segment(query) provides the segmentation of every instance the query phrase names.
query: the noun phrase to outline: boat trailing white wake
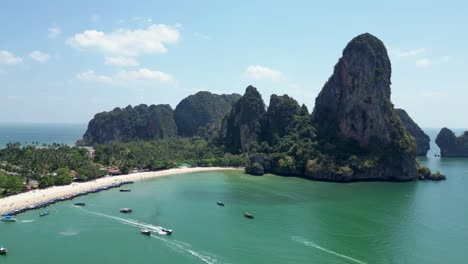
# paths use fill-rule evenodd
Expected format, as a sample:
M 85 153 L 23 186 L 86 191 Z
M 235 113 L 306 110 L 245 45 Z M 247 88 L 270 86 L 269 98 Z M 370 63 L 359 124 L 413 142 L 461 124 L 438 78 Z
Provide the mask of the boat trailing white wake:
M 190 249 L 191 245 L 180 241 L 174 240 L 167 240 L 160 236 L 150 235 L 150 237 L 163 241 L 168 246 L 172 249 L 179 252 L 186 252 L 204 262 L 208 264 L 217 264 L 221 262 L 209 255 L 209 253 L 203 253 Z M 82 210 L 92 214 L 104 217 L 118 221 L 124 224 L 139 228 L 146 229 L 152 232 L 160 234 L 167 234 L 162 226 L 157 226 L 145 223 L 142 223 L 136 220 L 122 218 L 100 213 L 88 210 L 82 207 L 78 207 Z

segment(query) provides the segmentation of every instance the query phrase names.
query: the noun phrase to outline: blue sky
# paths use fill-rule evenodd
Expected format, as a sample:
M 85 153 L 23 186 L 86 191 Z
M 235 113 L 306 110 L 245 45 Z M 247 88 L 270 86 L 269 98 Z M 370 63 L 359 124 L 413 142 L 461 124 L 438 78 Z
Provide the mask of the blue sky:
M 404 108 L 421 127 L 467 127 L 468 67 L 467 3 L 459 1 L 317 1 L 141 1 L 137 3 L 126 1 L 45 1 L 9 1 L 2 3 L 0 14 L 0 122 L 75 123 L 87 123 L 97 112 L 142 103 L 175 105 L 183 98 L 200 90 L 206 90 L 218 93 L 242 93 L 249 83 L 257 87 L 268 104 L 270 94 L 289 94 L 312 110 L 315 98 L 330 75 L 345 46 L 354 36 L 366 32 L 374 34 L 386 44 L 392 63 L 392 100 L 396 107 Z

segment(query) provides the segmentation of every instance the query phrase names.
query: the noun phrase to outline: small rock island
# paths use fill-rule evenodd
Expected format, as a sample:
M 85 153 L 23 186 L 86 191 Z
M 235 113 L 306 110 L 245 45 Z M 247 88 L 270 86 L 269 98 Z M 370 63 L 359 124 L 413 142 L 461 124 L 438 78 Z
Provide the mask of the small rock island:
M 440 154 L 443 157 L 468 157 L 468 131 L 465 131 L 461 136 L 457 137 L 453 131 L 445 127 L 444 126 L 439 133 L 436 139 L 436 143 L 439 147 L 441 151 Z
M 408 132 L 415 138 L 416 142 L 416 154 L 419 156 L 426 156 L 430 148 L 430 137 L 426 134 L 424 132 L 417 124 L 408 114 L 404 109 L 395 109 L 400 119 Z

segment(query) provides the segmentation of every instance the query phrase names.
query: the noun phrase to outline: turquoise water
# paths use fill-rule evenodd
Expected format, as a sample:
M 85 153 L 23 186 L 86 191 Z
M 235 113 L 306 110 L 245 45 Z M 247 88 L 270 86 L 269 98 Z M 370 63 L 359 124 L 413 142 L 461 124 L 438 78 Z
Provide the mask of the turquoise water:
M 69 201 L 50 206 L 51 215 L 39 218 L 40 209 L 19 215 L 16 223 L 0 222 L 0 243 L 9 249 L 8 255 L 0 256 L 0 264 L 49 263 L 53 264 L 112 263 L 344 263 L 357 264 L 392 263 L 465 263 L 468 240 L 468 187 L 468 158 L 437 158 L 430 154 L 419 162 L 447 174 L 449 179 L 443 182 L 417 182 L 401 183 L 367 182 L 343 184 L 310 181 L 302 179 L 268 175 L 262 177 L 248 176 L 238 172 L 219 172 L 197 173 L 158 178 L 129 185 L 132 191 L 128 193 L 111 190 L 78 198 L 86 203 L 86 208 L 76 207 Z M 138 230 L 143 227 L 154 231 L 159 225 L 176 230 L 172 236 L 154 235 L 150 237 L 141 235 Z M 118 211 L 123 207 L 132 207 L 133 214 L 122 214 Z M 242 217 L 246 210 L 256 215 L 252 221 Z M 216 206 L 218 200 L 226 202 L 226 207 Z
M 29 124 L 25 123 L 11 124 L 0 123 L 0 149 L 10 142 L 19 142 L 22 144 L 29 144 L 32 142 L 36 142 L 48 144 L 53 143 L 61 143 L 70 145 L 74 145 L 75 142 L 82 137 L 86 130 L 87 126 L 86 124 Z
M 0 223 L 0 243 L 9 248 L 8 255 L 0 257 L 0 263 L 16 264 L 21 263 L 179 263 L 415 263 L 463 263 L 468 239 L 468 211 L 465 207 L 468 202 L 468 159 L 448 159 L 439 162 L 427 160 L 421 162 L 439 168 L 450 176 L 449 180 L 444 182 L 374 183 L 337 184 L 274 176 L 255 177 L 236 172 L 220 172 L 198 173 L 166 177 L 136 183 L 130 186 L 132 192 L 122 193 L 115 189 L 79 198 L 87 204 L 84 208 L 74 207 L 70 201 L 49 207 L 52 213 L 45 217 L 39 217 L 39 210 L 19 215 L 17 223 Z M 176 230 L 171 237 L 158 234 L 148 237 L 139 234 L 139 228 L 144 227 L 151 229 L 156 226 L 162 226 Z M 126 215 L 119 213 L 120 207 L 132 207 L 135 213 Z M 250 220 L 242 217 L 245 210 L 254 213 L 256 219 Z M 226 207 L 215 205 L 218 200 L 225 201 Z

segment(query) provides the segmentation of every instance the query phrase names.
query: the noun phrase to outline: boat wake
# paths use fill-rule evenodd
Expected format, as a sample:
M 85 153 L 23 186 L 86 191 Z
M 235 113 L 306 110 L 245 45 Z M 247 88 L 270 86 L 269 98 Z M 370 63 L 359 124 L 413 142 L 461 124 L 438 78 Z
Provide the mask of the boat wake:
M 78 235 L 79 232 L 77 231 L 62 231 L 64 232 L 59 232 L 60 235 L 67 236 L 73 236 Z
M 159 236 L 151 235 L 151 237 L 159 240 L 164 242 L 165 245 L 178 252 L 184 252 L 189 254 L 208 264 L 214 264 L 221 263 L 214 257 L 210 256 L 210 254 L 205 252 L 198 252 L 192 249 L 190 244 L 175 240 L 169 240 Z M 139 228 L 144 228 L 151 231 L 163 235 L 167 232 L 162 231 L 162 227 L 140 222 L 136 220 L 131 219 L 127 219 L 109 215 L 96 212 L 85 209 L 82 207 L 78 207 L 82 210 L 92 214 L 104 217 L 118 221 L 123 224 L 124 224 Z
M 297 236 L 293 236 L 292 239 L 293 240 L 304 245 L 315 248 L 319 250 L 323 251 L 341 258 L 349 260 L 356 263 L 363 264 L 367 264 L 367 263 L 357 259 L 353 258 L 349 256 L 345 255 L 339 253 L 325 248 L 320 246 L 313 242 L 301 237 Z
M 27 220 L 21 220 L 22 223 L 30 223 L 36 221 L 34 220 L 31 219 Z

